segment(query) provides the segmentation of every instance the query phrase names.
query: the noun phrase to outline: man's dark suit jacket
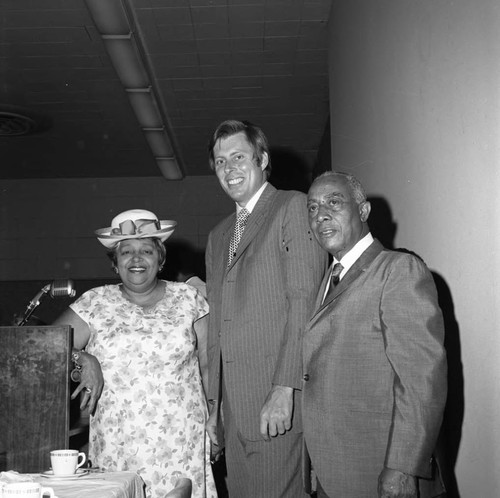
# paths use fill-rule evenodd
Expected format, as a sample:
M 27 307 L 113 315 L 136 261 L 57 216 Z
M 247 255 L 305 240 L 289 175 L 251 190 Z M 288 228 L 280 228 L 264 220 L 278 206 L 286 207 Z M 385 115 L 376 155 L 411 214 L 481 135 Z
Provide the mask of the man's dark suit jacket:
M 209 372 L 209 399 L 220 399 L 219 385 L 220 361 L 222 356 L 224 382 L 236 426 L 246 439 L 260 441 L 260 410 L 273 384 L 302 388 L 301 355 L 302 335 L 327 264 L 327 254 L 320 247 L 310 230 L 307 219 L 306 196 L 300 192 L 278 190 L 268 183 L 250 216 L 235 256 L 227 268 L 229 243 L 235 222 L 234 214 L 222 221 L 210 234 L 206 253 L 208 302 L 210 307 L 210 321 L 208 337 Z M 300 398 L 296 398 L 293 423 L 293 430 L 301 431 Z

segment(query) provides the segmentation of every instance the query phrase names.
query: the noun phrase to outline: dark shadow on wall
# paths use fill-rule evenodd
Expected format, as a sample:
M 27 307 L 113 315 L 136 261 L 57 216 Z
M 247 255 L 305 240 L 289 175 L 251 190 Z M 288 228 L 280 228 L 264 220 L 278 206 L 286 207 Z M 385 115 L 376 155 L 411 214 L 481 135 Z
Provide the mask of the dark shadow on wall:
M 272 185 L 279 189 L 286 190 L 296 190 L 307 194 L 312 181 L 323 172 L 331 170 L 332 155 L 330 121 L 330 117 L 327 115 L 322 137 L 318 145 L 316 157 L 313 165 L 308 165 L 307 161 L 291 147 L 272 146 L 270 150 L 272 170 L 269 180 Z
M 269 182 L 278 189 L 285 190 L 296 190 L 307 194 L 311 181 L 311 174 L 305 160 L 291 148 L 281 147 L 272 147 L 270 151 L 271 155 L 271 164 L 272 168 Z
M 394 249 L 394 242 L 397 230 L 397 223 L 393 220 L 392 211 L 386 199 L 381 197 L 374 197 L 376 196 L 367 198 L 371 205 L 371 211 L 369 216 L 368 223 L 371 233 L 375 237 L 388 249 Z
M 159 276 L 167 280 L 172 281 L 184 282 L 194 275 L 206 282 L 204 251 L 196 248 L 186 240 L 178 240 L 169 240 L 166 245 L 167 250 L 166 261 L 164 269 Z M 227 473 L 225 461 L 225 457 L 223 456 L 218 461 L 212 464 L 213 473 L 218 495 L 219 498 L 228 498 L 228 493 L 226 485 L 226 477 Z
M 455 468 L 461 439 L 464 413 L 464 386 L 459 327 L 455 317 L 453 299 L 449 287 L 444 279 L 436 271 L 431 271 L 436 286 L 438 297 L 438 302 L 443 314 L 445 334 L 444 344 L 447 353 L 448 367 L 448 395 L 444 413 L 443 421 L 435 453 L 440 466 L 442 477 L 447 490 L 446 498 L 460 498 L 455 472 Z M 387 248 L 409 253 L 422 258 L 409 249 L 401 248 L 394 248 L 394 242 L 397 230 L 397 224 L 392 215 L 392 211 L 387 200 L 381 197 L 368 197 L 372 207 L 368 222 L 372 235 L 376 238 Z
M 313 180 L 318 176 L 324 172 L 332 170 L 332 160 L 333 150 L 331 140 L 331 135 L 330 116 L 328 116 L 325 125 L 322 138 L 319 145 L 316 159 L 315 163 L 313 167 L 312 178 Z
M 464 414 L 464 390 L 463 367 L 461 357 L 461 349 L 459 327 L 454 314 L 454 305 L 450 290 L 444 279 L 436 271 L 432 273 L 437 288 L 439 304 L 443 312 L 445 331 L 445 347 L 447 352 L 448 368 L 448 396 L 444 414 L 443 424 L 438 442 L 437 455 L 443 463 L 442 471 L 447 490 L 447 498 L 460 498 L 459 491 L 454 470 L 456 463 L 461 439 Z
M 175 240 L 169 240 L 166 244 L 166 262 L 163 270 L 159 276 L 167 280 L 183 282 L 192 276 L 196 276 L 205 281 L 205 256 L 203 250 L 199 250 L 187 241 L 181 239 Z

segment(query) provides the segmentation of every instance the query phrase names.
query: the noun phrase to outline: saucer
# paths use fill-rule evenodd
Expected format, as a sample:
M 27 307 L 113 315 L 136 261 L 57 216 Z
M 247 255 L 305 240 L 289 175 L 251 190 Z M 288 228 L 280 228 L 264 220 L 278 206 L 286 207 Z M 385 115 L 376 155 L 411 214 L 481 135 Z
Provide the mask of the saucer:
M 74 474 L 62 475 L 54 475 L 53 470 L 48 470 L 39 474 L 43 477 L 50 478 L 56 480 L 68 480 L 78 478 L 88 474 L 89 473 L 88 469 L 77 469 L 75 473 Z

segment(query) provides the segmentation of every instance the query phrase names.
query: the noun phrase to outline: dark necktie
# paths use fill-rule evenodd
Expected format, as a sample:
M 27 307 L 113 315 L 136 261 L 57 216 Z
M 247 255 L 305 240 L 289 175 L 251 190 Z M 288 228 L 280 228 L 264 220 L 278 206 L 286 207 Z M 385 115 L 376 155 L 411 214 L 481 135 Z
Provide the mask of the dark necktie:
M 333 268 L 331 273 L 330 280 L 330 285 L 327 293 L 325 297 L 324 301 L 326 301 L 334 291 L 336 287 L 340 280 L 340 275 L 343 269 L 344 269 L 342 265 L 340 263 L 336 263 Z
M 234 229 L 230 242 L 229 249 L 228 262 L 228 266 L 231 264 L 232 260 L 236 253 L 237 248 L 241 239 L 242 235 L 249 217 L 250 213 L 245 207 L 238 213 Z

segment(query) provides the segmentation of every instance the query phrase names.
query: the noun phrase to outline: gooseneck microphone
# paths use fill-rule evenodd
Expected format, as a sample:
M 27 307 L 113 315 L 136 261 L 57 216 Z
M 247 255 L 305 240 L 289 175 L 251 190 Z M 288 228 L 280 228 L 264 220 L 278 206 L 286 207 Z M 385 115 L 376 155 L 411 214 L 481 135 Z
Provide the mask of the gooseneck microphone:
M 74 287 L 74 284 L 72 280 L 55 280 L 49 284 L 49 289 L 48 293 L 52 298 L 61 297 L 73 297 L 76 295 L 76 291 Z
M 35 309 L 40 303 L 41 299 L 48 293 L 52 298 L 63 297 L 73 297 L 77 294 L 72 280 L 54 280 L 54 281 L 44 286 L 33 298 L 29 303 L 22 317 L 17 324 L 19 326 L 23 326 L 27 321 Z

